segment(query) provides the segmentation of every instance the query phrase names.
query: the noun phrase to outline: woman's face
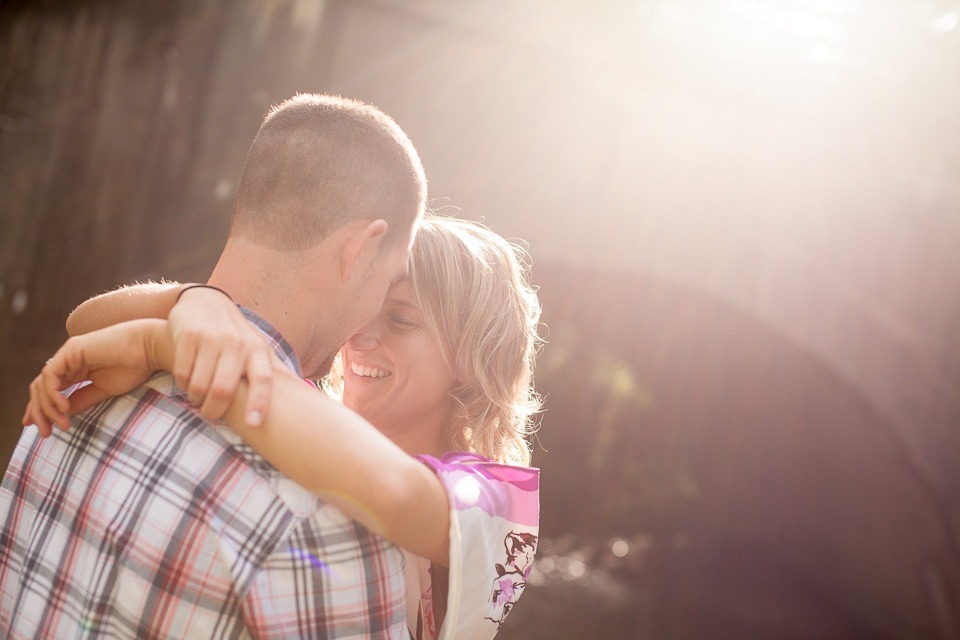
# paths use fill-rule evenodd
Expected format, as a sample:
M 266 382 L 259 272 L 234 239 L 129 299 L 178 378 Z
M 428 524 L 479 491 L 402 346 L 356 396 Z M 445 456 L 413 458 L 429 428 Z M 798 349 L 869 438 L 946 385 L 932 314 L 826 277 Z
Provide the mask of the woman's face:
M 448 393 L 456 386 L 456 378 L 445 362 L 441 348 L 426 325 L 409 280 L 405 279 L 391 286 L 379 314 L 348 341 L 341 351 L 344 373 L 343 401 L 345 405 L 356 411 L 388 436 L 420 429 L 441 429 L 448 421 L 453 402 Z

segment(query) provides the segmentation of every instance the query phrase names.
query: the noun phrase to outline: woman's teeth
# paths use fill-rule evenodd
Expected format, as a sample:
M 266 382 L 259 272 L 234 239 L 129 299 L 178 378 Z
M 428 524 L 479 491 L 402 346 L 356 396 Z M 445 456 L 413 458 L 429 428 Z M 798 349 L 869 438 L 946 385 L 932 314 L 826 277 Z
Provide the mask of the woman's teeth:
M 351 371 L 356 375 L 364 377 L 378 378 L 382 378 L 390 375 L 390 372 L 385 370 L 370 366 L 351 363 Z

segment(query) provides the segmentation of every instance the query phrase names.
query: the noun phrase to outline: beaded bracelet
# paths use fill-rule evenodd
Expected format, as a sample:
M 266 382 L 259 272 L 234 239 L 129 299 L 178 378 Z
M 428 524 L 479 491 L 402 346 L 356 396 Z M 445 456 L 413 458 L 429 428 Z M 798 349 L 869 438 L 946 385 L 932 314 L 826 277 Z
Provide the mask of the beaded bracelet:
M 178 302 L 183 294 L 190 289 L 195 288 L 205 288 L 212 289 L 219 292 L 224 295 L 233 302 L 232 297 L 226 292 L 218 287 L 208 284 L 198 283 L 196 284 L 190 284 L 185 286 L 181 288 L 176 298 L 175 303 Z

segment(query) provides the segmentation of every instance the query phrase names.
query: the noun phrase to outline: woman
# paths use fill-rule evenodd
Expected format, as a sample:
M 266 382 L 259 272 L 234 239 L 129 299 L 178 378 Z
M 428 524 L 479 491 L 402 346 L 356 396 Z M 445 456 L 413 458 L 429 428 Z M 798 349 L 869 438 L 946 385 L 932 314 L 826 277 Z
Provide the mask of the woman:
M 378 316 L 342 348 L 342 402 L 372 424 L 380 433 L 297 381 L 276 375 L 270 406 L 259 429 L 243 424 L 243 391 L 232 401 L 226 419 L 251 445 L 286 474 L 401 546 L 407 553 L 408 621 L 416 638 L 492 638 L 521 593 L 530 571 L 538 533 L 538 475 L 528 467 L 530 419 L 540 406 L 531 382 L 540 307 L 516 248 L 481 225 L 450 218 L 425 218 L 413 246 L 409 277 L 392 287 Z M 172 369 L 173 346 L 163 322 L 139 321 L 89 334 L 65 344 L 33 385 L 25 422 L 49 418 L 66 425 L 67 405 L 57 391 L 66 384 L 90 375 L 108 392 L 120 392 L 98 376 L 106 365 Z M 81 304 L 67 324 L 73 334 L 145 314 L 166 315 L 171 289 L 152 291 L 133 288 Z M 239 313 L 224 295 L 210 290 L 186 298 L 217 305 L 223 315 Z M 389 482 L 370 488 L 363 469 L 371 469 Z M 416 500 L 404 499 L 403 489 L 393 484 L 409 484 Z M 421 463 L 410 468 L 410 454 Z M 425 466 L 433 473 L 416 475 Z

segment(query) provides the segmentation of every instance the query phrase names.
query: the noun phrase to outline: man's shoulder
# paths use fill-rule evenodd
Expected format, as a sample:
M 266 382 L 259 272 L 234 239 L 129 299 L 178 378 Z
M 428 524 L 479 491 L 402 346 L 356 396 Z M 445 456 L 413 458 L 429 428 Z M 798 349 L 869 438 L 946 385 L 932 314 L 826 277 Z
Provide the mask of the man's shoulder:
M 167 423 L 170 430 L 184 430 L 183 454 L 195 462 L 198 456 L 204 456 L 221 465 L 234 464 L 240 467 L 235 473 L 254 476 L 282 501 L 299 518 L 307 517 L 319 508 L 317 497 L 287 478 L 224 423 L 206 420 L 189 400 L 185 392 L 177 387 L 171 374 L 165 373 L 151 377 L 134 400 L 138 407 L 130 413 L 154 413 L 150 429 L 163 429 L 157 422 Z
M 289 481 L 225 425 L 206 420 L 175 385 L 170 374 L 159 374 L 125 395 L 107 400 L 75 416 L 68 431 L 55 430 L 51 438 L 38 439 L 32 429 L 24 432 L 7 475 L 13 470 L 24 481 L 10 484 L 37 496 L 69 491 L 75 501 L 98 500 L 97 495 L 115 503 L 136 500 L 143 519 L 158 518 L 160 513 L 175 514 L 191 513 L 199 521 L 217 522 L 216 528 L 246 530 L 242 537 L 272 521 L 267 539 L 281 534 L 274 526 L 287 530 L 318 509 L 317 499 L 305 489 Z
M 80 614 L 95 595 L 110 593 L 131 604 L 132 620 L 140 613 L 143 601 L 161 602 L 199 620 L 213 611 L 213 617 L 234 615 L 217 603 L 243 593 L 254 578 L 269 567 L 268 560 L 289 547 L 303 518 L 284 483 L 253 463 L 257 457 L 243 445 L 234 445 L 226 428 L 207 421 L 175 390 L 169 376 L 158 376 L 128 394 L 105 401 L 76 416 L 69 429 L 40 440 L 36 427 L 26 429 L 0 486 L 0 517 L 13 554 L 0 554 L 0 589 L 16 583 L 45 603 L 49 588 L 44 577 L 63 571 L 62 589 L 54 595 Z M 93 584 L 85 567 L 113 567 Z M 26 571 L 24 559 L 29 557 L 38 569 Z M 199 588 L 204 596 L 198 601 L 193 595 Z

